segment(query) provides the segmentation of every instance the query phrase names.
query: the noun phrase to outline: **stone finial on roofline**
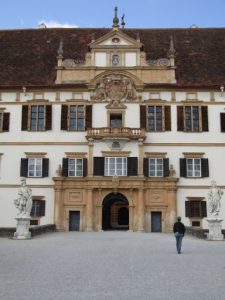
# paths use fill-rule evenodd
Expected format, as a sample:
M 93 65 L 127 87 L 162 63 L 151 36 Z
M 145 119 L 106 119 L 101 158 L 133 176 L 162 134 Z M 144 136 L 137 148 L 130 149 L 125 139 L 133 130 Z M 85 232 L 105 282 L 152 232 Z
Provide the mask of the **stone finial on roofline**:
M 61 39 L 60 42 L 59 47 L 57 52 L 58 54 L 57 58 L 58 60 L 58 64 L 57 62 L 58 67 L 62 67 L 63 59 L 63 42 Z
M 172 34 L 170 37 L 170 46 L 168 54 L 170 60 L 170 64 L 173 68 L 175 65 L 175 51 L 176 53 L 174 46 L 174 42 Z
M 117 11 L 118 11 L 117 7 L 115 7 L 114 11 L 113 26 L 111 27 L 115 28 L 119 28 L 119 19 L 117 15 Z

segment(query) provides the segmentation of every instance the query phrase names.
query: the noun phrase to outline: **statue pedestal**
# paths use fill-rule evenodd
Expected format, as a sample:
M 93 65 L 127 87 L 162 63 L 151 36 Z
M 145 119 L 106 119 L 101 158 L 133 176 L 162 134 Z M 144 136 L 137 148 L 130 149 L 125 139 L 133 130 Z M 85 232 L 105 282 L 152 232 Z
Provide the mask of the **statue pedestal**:
M 25 217 L 23 218 L 16 218 L 17 222 L 16 233 L 15 231 L 13 239 L 20 240 L 31 239 L 31 232 L 29 231 L 30 223 L 30 217 Z
M 222 233 L 221 234 L 222 225 L 223 224 L 221 224 L 223 220 L 219 218 L 209 218 L 207 219 L 209 228 L 209 233 L 207 235 L 207 240 L 216 241 L 224 240 L 224 237 Z

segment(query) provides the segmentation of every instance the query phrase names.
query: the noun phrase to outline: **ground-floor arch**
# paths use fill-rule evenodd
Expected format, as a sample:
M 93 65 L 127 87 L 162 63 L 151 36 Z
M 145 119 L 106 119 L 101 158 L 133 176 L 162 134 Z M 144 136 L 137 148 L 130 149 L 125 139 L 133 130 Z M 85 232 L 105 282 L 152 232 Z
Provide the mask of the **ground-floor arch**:
M 129 204 L 127 199 L 123 194 L 119 193 L 109 193 L 104 199 L 102 205 L 102 230 L 129 230 Z

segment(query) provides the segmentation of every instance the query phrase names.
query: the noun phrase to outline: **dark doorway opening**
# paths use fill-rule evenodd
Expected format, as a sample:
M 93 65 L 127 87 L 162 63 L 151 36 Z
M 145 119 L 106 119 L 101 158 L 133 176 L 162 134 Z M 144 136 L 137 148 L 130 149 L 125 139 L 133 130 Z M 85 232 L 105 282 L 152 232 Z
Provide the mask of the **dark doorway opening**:
M 119 193 L 114 194 L 112 193 L 108 195 L 107 195 L 103 201 L 102 216 L 102 229 L 105 230 L 128 230 L 129 228 L 129 205 L 128 201 L 125 196 Z
M 151 215 L 151 232 L 162 232 L 162 213 L 160 212 L 152 212 Z
M 69 231 L 79 231 L 80 229 L 80 211 L 69 211 Z

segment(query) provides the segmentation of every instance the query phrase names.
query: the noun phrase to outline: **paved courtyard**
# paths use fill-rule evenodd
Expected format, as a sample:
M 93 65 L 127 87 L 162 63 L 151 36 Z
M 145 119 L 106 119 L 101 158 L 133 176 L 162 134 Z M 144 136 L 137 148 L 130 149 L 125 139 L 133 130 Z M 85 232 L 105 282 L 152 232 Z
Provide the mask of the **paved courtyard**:
M 5 238 L 0 238 L 0 300 L 18 300 L 47 300 L 52 299 L 59 300 L 104 300 L 119 299 L 123 300 L 168 299 L 190 300 L 194 299 L 215 300 L 225 300 L 225 242 L 209 242 L 186 236 L 183 242 L 183 253 L 179 256 L 175 250 L 175 241 L 172 234 L 156 234 L 120 232 L 81 233 L 72 232 L 54 233 L 43 235 L 27 241 L 16 241 Z

